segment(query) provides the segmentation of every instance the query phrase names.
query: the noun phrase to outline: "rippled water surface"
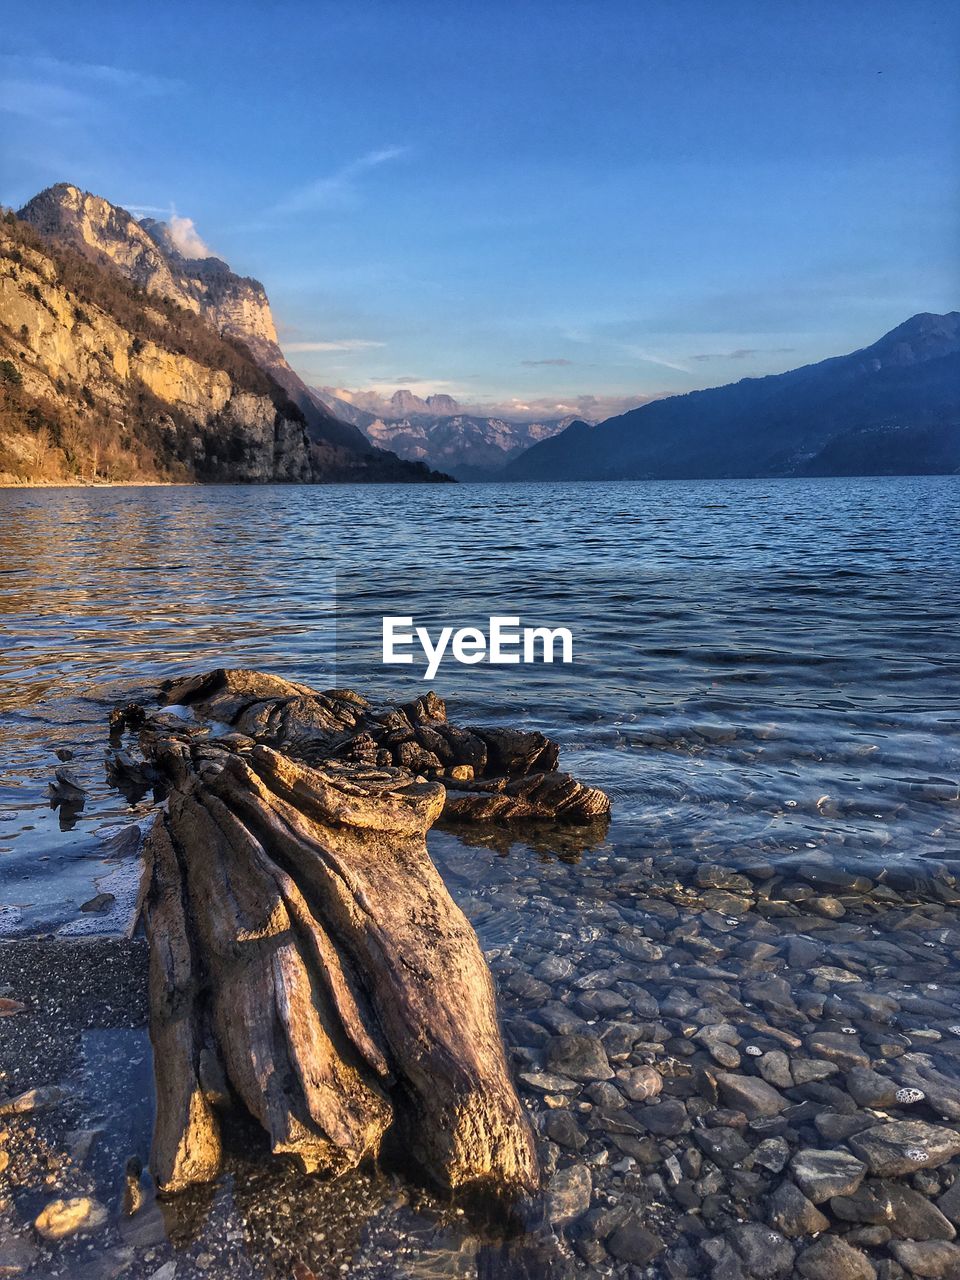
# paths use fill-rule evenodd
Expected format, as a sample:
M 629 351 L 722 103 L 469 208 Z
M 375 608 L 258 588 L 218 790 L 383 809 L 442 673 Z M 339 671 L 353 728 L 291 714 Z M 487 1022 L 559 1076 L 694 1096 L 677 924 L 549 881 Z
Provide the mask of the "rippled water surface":
M 103 754 L 108 708 L 164 676 L 225 664 L 264 667 L 322 687 L 347 682 L 378 694 L 422 692 L 421 668 L 375 667 L 342 640 L 336 668 L 337 591 L 341 615 L 392 608 L 458 624 L 500 612 L 534 613 L 575 633 L 573 666 L 443 668 L 434 685 L 448 697 L 452 719 L 527 722 L 561 739 L 568 767 L 614 796 L 614 820 L 608 839 L 620 850 L 782 860 L 828 859 L 850 868 L 956 856 L 960 763 L 960 552 L 956 524 L 960 479 L 948 478 L 443 487 L 169 488 L 0 492 L 0 874 L 4 928 L 15 932 L 68 925 L 109 866 L 95 835 L 131 811 L 104 777 Z M 47 793 L 58 746 L 77 753 L 68 766 L 90 791 L 83 809 L 51 808 Z

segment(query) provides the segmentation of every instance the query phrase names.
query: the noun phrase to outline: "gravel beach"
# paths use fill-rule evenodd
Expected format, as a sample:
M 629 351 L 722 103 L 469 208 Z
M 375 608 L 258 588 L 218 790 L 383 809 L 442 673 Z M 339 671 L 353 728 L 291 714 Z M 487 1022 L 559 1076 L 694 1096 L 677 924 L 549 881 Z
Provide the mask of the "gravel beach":
M 491 852 L 438 832 L 431 849 L 452 891 L 476 926 L 495 976 L 507 1043 L 523 1099 L 536 1126 L 546 1175 L 545 1208 L 525 1233 L 509 1235 L 414 1186 L 396 1169 L 364 1169 L 335 1184 L 307 1178 L 269 1158 L 253 1128 L 235 1127 L 225 1173 L 213 1189 L 160 1204 L 144 1172 L 152 1121 L 142 942 L 19 942 L 0 947 L 0 985 L 5 999 L 27 1006 L 0 1019 L 3 1195 L 0 1274 L 107 1277 L 279 1276 L 436 1277 L 712 1276 L 716 1280 L 889 1280 L 960 1275 L 960 1070 L 960 895 L 948 866 L 855 877 L 818 862 L 783 873 L 755 858 L 727 866 L 675 857 L 620 857 L 603 843 L 581 857 L 549 858 L 520 843 L 510 851 L 510 877 L 491 874 Z

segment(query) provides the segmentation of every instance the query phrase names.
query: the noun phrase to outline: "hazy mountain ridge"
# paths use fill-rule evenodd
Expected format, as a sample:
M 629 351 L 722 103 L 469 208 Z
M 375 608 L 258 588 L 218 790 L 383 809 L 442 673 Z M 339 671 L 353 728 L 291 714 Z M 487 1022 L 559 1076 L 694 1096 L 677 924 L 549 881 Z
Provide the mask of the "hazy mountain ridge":
M 404 458 L 421 461 L 461 479 L 490 479 L 510 461 L 532 445 L 561 431 L 573 420 L 572 415 L 539 422 L 484 415 L 461 405 L 451 396 L 440 394 L 422 398 L 405 389 L 397 390 L 386 402 L 374 393 L 357 393 L 358 404 L 351 403 L 329 388 L 317 388 L 317 393 L 334 413 L 357 426 L 374 445 L 390 449 Z M 366 404 L 378 405 L 381 411 L 365 408 Z
M 725 386 L 657 400 L 592 427 L 575 421 L 563 433 L 534 445 L 504 468 L 503 479 L 711 478 L 841 474 L 901 474 L 960 470 L 960 311 L 940 316 L 921 312 L 866 348 L 781 374 L 743 380 Z

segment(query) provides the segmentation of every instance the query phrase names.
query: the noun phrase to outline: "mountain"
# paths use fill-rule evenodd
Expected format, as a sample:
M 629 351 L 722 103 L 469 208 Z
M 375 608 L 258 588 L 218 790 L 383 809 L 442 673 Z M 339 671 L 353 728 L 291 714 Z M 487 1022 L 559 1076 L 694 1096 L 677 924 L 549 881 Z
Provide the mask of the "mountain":
M 804 475 L 949 473 L 960 470 L 960 311 L 944 315 L 918 314 L 864 349 L 778 375 L 749 379 L 721 387 L 658 400 L 592 427 L 578 420 L 558 435 L 534 445 L 505 467 L 502 478 L 513 480 L 754 477 Z
M 44 241 L 29 225 L 7 215 L 0 223 L 0 472 L 5 478 L 31 481 L 69 479 L 152 480 L 307 481 L 313 477 L 314 457 L 302 413 L 241 346 L 218 334 L 197 314 L 163 298 L 149 298 L 119 272 L 99 266 L 70 249 Z
M 463 409 L 451 396 L 431 395 L 424 400 L 406 390 L 397 391 L 386 402 L 364 394 L 361 404 L 352 403 L 331 388 L 315 388 L 315 392 L 333 413 L 357 426 L 373 444 L 393 451 L 403 458 L 420 461 L 462 480 L 487 480 L 495 478 L 507 463 L 535 443 L 561 431 L 571 421 L 570 417 L 540 422 L 518 421 Z M 379 412 L 367 407 L 378 402 Z
M 461 413 L 448 416 L 417 415 L 385 422 L 379 419 L 362 427 L 374 444 L 389 448 L 404 458 L 421 460 L 429 466 L 443 470 L 461 480 L 483 480 L 495 478 L 505 465 L 535 442 L 563 429 L 568 420 L 546 423 L 515 422 L 495 417 L 484 417 Z
M 225 461 L 216 441 L 216 418 L 224 412 L 217 394 L 195 403 L 192 392 L 183 399 L 167 384 L 167 401 L 185 416 L 203 414 L 196 425 L 204 443 L 199 449 L 149 450 L 160 469 L 182 466 L 200 478 L 421 480 L 432 478 L 426 471 L 373 446 L 358 428 L 337 418 L 289 366 L 280 348 L 266 292 L 257 280 L 237 275 L 217 257 L 185 257 L 169 225 L 149 219 L 139 221 L 120 207 L 69 184 L 59 184 L 40 193 L 19 211 L 19 228 L 30 227 L 40 238 L 31 248 L 46 257 L 55 274 L 36 288 L 56 287 L 68 279 L 95 298 L 102 325 L 110 326 L 112 305 L 123 311 L 118 330 L 134 334 L 149 330 L 153 342 L 169 356 L 183 356 L 214 373 L 223 359 L 234 366 L 244 361 L 253 366 L 270 401 L 284 406 L 285 421 L 296 422 L 307 461 L 280 465 L 272 472 L 260 450 L 257 462 Z M 47 401 L 56 423 L 57 380 L 67 384 L 49 350 L 33 350 L 34 367 L 27 372 L 26 385 L 36 382 L 43 365 L 56 394 L 37 385 L 36 392 Z M 164 401 L 164 395 L 144 377 L 142 362 L 135 360 L 121 376 L 116 367 L 106 379 L 141 384 Z M 84 336 L 73 327 L 58 339 L 68 363 L 80 361 Z M 86 388 L 96 402 L 100 389 L 110 404 L 122 393 L 91 375 Z M 25 327 L 28 337 L 43 327 L 37 315 L 17 320 L 17 335 Z M 8 223 L 8 240 L 24 240 L 24 234 Z M 17 363 L 17 342 L 9 343 L 11 361 Z M 231 422 L 239 426 L 239 402 L 235 402 Z M 9 331 L 13 326 L 6 310 L 0 316 Z

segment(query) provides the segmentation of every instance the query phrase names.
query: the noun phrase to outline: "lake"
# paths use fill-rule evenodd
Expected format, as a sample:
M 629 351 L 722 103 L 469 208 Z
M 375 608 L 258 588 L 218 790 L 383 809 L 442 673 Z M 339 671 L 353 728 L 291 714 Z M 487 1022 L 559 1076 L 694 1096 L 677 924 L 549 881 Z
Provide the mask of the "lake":
M 882 1116 L 915 1120 L 914 1155 L 960 1118 L 960 853 L 960 547 L 956 530 L 960 477 L 491 486 L 10 490 L 0 492 L 0 929 L 7 936 L 109 934 L 128 920 L 139 868 L 121 832 L 151 811 L 151 796 L 118 793 L 105 772 L 108 715 L 115 703 L 149 696 L 158 679 L 230 664 L 267 669 L 320 688 L 353 685 L 368 695 L 406 699 L 425 692 L 420 665 L 380 666 L 376 631 L 384 612 L 461 627 L 503 613 L 572 631 L 572 665 L 441 666 L 435 682 L 455 723 L 506 723 L 541 729 L 562 743 L 561 766 L 612 795 L 609 828 L 431 831 L 427 844 L 449 888 L 476 928 L 497 985 L 506 1045 L 541 1146 L 553 1231 L 534 1230 L 508 1241 L 382 1169 L 323 1184 L 268 1158 L 257 1135 L 234 1143 L 217 1186 L 112 1223 L 98 1249 L 139 1248 L 136 1276 L 175 1261 L 179 1276 L 289 1277 L 297 1263 L 354 1280 L 637 1275 L 649 1259 L 668 1258 L 671 1278 L 704 1274 L 700 1243 L 757 1217 L 795 1152 L 830 1148 Z M 113 1206 L 127 1155 L 148 1156 L 152 1101 L 146 1031 L 115 997 L 94 1017 L 99 970 L 93 969 L 66 1071 L 78 1099 L 70 1124 L 102 1134 L 83 1176 Z M 35 1010 L 0 1025 L 0 1056 L 23 1087 L 38 1083 L 14 1035 L 34 1016 L 41 1040 L 70 1006 L 56 958 L 17 963 L 17 948 L 0 948 L 0 978 Z M 59 752 L 87 793 L 83 806 L 52 806 L 48 791 Z M 565 1075 L 565 1034 L 601 1044 L 597 1072 Z M 776 1086 L 755 1116 L 746 1098 L 716 1094 L 719 1067 L 740 1067 L 730 1088 Z M 15 1206 L 28 1223 L 44 1198 L 44 1161 L 24 1175 Z M 663 1078 L 663 1096 L 645 1103 L 630 1095 L 631 1071 L 653 1065 Z M 919 1172 L 910 1184 L 932 1200 L 951 1187 L 953 1166 Z M 875 1067 L 870 1096 L 841 1087 L 856 1065 Z M 104 916 L 78 909 L 100 890 L 118 899 Z M 129 989 L 121 952 L 103 990 Z M 880 1262 L 885 1241 L 876 1230 L 859 1241 Z M 80 1242 L 67 1263 L 100 1256 Z
M 197 487 L 1 491 L 0 496 L 0 885 L 6 931 L 44 930 L 71 921 L 100 869 L 93 833 L 127 813 L 103 774 L 104 729 L 110 707 L 165 676 L 227 664 L 265 668 L 320 687 L 355 682 L 365 693 L 411 695 L 424 691 L 421 668 L 375 666 L 375 655 L 345 643 L 336 666 L 337 633 L 352 641 L 352 618 L 393 610 L 462 623 L 508 611 L 569 625 L 577 642 L 572 666 L 442 667 L 435 683 L 456 721 L 521 721 L 559 738 L 570 770 L 610 791 L 615 805 L 610 837 L 619 848 L 789 862 L 826 856 L 848 867 L 923 866 L 925 859 L 956 855 L 958 828 L 960 620 L 959 479 L 922 478 L 432 487 Z M 84 810 L 64 825 L 46 796 L 58 746 L 77 753 L 69 767 L 91 791 Z

